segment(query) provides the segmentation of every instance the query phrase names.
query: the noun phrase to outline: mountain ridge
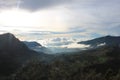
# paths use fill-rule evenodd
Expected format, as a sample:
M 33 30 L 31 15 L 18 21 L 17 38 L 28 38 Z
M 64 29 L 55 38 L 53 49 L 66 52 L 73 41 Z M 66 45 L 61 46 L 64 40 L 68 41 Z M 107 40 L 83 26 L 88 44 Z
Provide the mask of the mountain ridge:
M 82 44 L 89 45 L 92 47 L 96 47 L 101 44 L 104 44 L 108 46 L 120 45 L 120 36 L 112 36 L 108 35 L 108 36 L 101 37 L 90 40 L 78 42 L 78 44 Z

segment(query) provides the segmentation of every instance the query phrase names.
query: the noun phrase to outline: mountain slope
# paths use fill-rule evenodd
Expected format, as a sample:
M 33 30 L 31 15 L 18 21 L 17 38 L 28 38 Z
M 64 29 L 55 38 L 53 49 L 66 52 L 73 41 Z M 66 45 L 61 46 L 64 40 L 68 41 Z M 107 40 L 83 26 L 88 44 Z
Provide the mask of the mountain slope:
M 0 76 L 3 75 L 8 75 L 12 73 L 17 70 L 17 69 L 28 61 L 38 56 L 43 55 L 43 53 L 39 54 L 36 52 L 31 50 L 23 43 L 12 34 L 11 33 L 8 33 L 0 35 Z
M 51 54 L 53 52 L 51 50 L 43 46 L 37 42 L 33 41 L 29 42 L 27 41 L 23 41 L 24 45 L 25 43 L 27 47 L 32 50 L 39 52 L 48 53 L 46 54 Z
M 7 34 L 0 35 L 0 50 L 5 50 L 3 49 L 7 50 L 5 49 L 10 50 L 16 50 L 14 49 L 18 50 L 23 49 L 28 49 L 26 45 L 19 41 L 14 35 L 10 33 L 5 33 Z
M 33 41 L 29 42 L 28 41 L 24 41 L 22 42 L 28 46 L 26 47 L 32 48 L 30 47 L 34 47 L 43 46 L 37 42 Z
M 82 44 L 89 45 L 92 47 L 95 47 L 101 44 L 110 46 L 119 45 L 120 45 L 120 37 L 118 36 L 119 37 L 113 36 L 104 36 L 106 37 L 102 37 L 90 40 L 86 41 L 78 42 L 78 44 Z

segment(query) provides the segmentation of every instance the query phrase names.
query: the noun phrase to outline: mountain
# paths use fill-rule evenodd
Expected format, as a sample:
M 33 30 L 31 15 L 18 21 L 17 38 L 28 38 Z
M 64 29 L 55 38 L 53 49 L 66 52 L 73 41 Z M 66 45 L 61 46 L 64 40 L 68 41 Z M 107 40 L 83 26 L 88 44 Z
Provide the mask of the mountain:
M 20 50 L 20 49 L 24 50 L 28 49 L 26 45 L 18 40 L 14 35 L 10 33 L 5 33 L 7 34 L 0 35 L 0 51 L 3 50 Z
M 23 43 L 25 43 L 29 48 L 33 47 L 37 47 L 40 46 L 38 47 L 43 46 L 37 42 L 33 41 L 29 42 L 27 41 L 23 41 Z
M 90 40 L 86 41 L 78 42 L 78 44 L 82 44 L 89 45 L 92 47 L 95 47 L 104 45 L 111 46 L 120 45 L 120 36 L 106 36 L 102 37 Z
M 28 48 L 38 52 L 43 52 L 49 54 L 53 52 L 49 49 L 43 46 L 37 42 L 33 41 L 29 42 L 27 41 L 23 41 L 24 45 L 25 43 Z
M 38 57 L 36 56 L 44 55 L 44 53 L 38 54 L 38 53 L 34 51 L 29 49 L 25 44 L 18 39 L 12 34 L 11 33 L 8 33 L 0 35 L 0 76 L 3 75 L 8 75 L 16 71 L 17 69 L 28 61 L 32 59 Z

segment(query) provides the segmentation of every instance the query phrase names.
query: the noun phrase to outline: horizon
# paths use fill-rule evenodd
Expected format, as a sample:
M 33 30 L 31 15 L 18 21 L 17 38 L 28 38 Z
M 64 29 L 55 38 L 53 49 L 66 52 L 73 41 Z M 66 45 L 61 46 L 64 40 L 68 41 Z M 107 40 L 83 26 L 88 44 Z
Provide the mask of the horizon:
M 48 40 L 48 43 L 46 40 L 36 41 L 37 40 L 23 40 L 21 39 L 16 35 L 12 33 L 7 32 L 5 33 L 0 34 L 1 35 L 9 34 L 13 35 L 21 41 L 23 42 L 27 41 L 28 42 L 36 42 L 43 46 L 44 47 L 48 48 L 54 51 L 54 49 L 56 49 L 60 51 L 62 50 L 60 49 L 65 49 L 64 52 L 66 50 L 66 51 L 70 51 L 71 50 L 67 50 L 68 49 L 76 49 L 71 51 L 76 51 L 74 50 L 79 49 L 86 49 L 90 47 L 90 45 L 82 44 L 78 44 L 78 42 L 87 41 L 96 39 L 101 38 L 108 37 L 106 36 L 115 37 L 120 37 L 120 36 L 116 36 L 108 35 L 98 37 L 90 39 L 83 40 L 79 41 L 80 39 L 77 41 L 78 40 L 73 41 L 75 40 L 67 41 L 67 38 L 62 38 L 64 37 L 60 38 L 55 38 L 51 40 Z M 103 42 L 102 44 L 98 44 L 100 45 L 104 44 Z M 45 43 L 44 44 L 45 41 L 47 42 Z M 66 41 L 61 41 L 64 40 Z M 43 41 L 43 44 L 42 42 Z

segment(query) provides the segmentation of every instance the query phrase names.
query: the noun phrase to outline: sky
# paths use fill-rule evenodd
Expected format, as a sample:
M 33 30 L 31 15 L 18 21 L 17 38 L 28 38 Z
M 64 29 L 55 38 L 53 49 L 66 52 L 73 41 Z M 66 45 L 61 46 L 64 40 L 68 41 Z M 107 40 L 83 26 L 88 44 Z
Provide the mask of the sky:
M 10 32 L 16 35 L 16 36 L 22 40 L 35 40 L 39 42 L 44 45 L 48 45 L 48 43 L 51 45 L 50 43 L 54 43 L 57 44 L 61 42 L 65 44 L 67 42 L 71 42 L 67 44 L 73 44 L 73 42 L 90 39 L 102 36 L 109 35 L 119 36 L 120 34 L 120 0 L 0 0 L 0 33 Z

